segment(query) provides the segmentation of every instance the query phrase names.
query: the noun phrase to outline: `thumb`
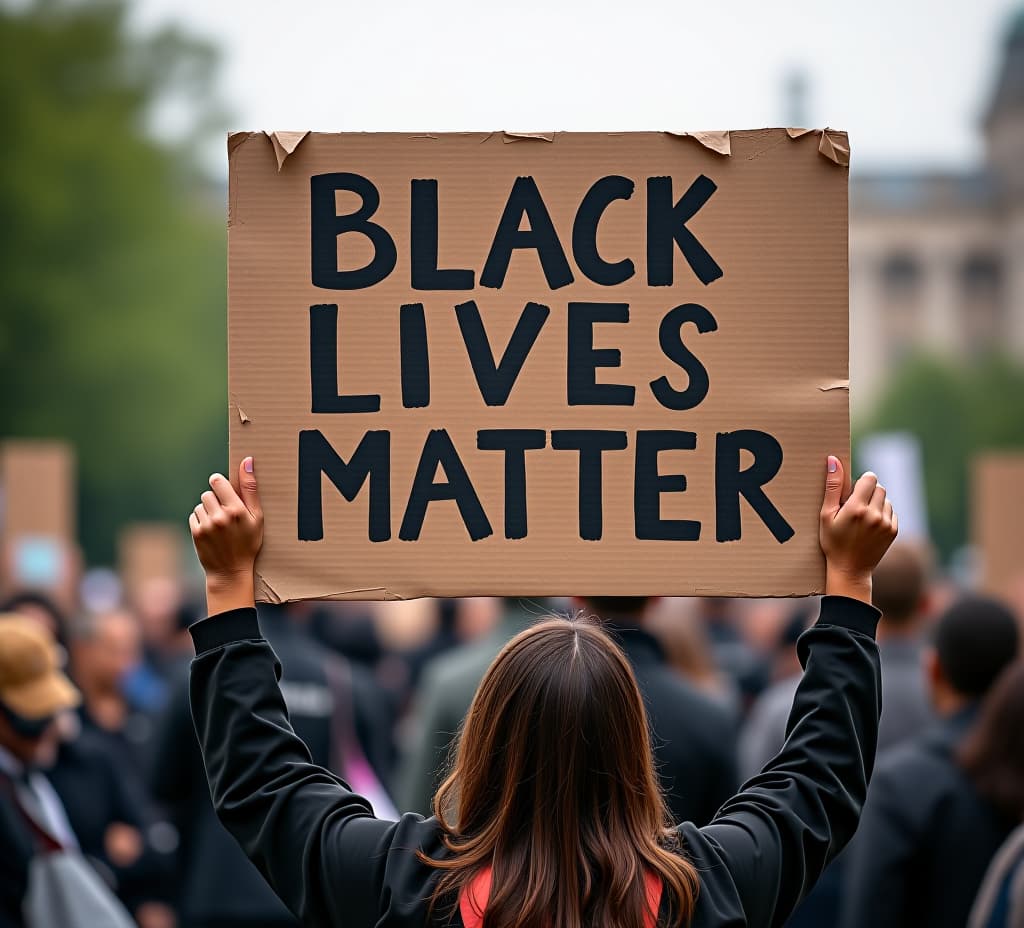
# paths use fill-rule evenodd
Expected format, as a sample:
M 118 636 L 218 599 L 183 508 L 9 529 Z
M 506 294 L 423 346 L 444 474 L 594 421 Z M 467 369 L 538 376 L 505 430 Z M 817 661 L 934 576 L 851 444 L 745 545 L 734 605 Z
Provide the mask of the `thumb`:
M 242 501 L 250 512 L 254 514 L 260 513 L 261 507 L 257 487 L 256 477 L 254 471 L 254 457 L 248 456 L 241 461 L 238 472 L 239 492 Z
M 845 481 L 845 474 L 843 465 L 838 457 L 829 455 L 827 459 L 827 473 L 824 498 L 821 511 L 823 516 L 827 515 L 833 517 L 838 513 L 842 502 L 842 493 Z

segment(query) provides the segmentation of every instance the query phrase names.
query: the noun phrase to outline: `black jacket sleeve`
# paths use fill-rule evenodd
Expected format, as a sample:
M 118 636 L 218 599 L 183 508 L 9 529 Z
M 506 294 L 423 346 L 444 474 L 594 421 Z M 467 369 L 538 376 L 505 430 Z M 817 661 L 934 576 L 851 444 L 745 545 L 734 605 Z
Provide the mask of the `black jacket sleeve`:
M 824 597 L 818 622 L 799 639 L 798 652 L 804 671 L 787 724 L 787 739 L 780 753 L 725 804 L 711 824 L 699 830 L 688 824 L 680 827 L 685 846 L 701 873 L 701 925 L 744 924 L 751 926 L 781 926 L 826 867 L 853 836 L 865 797 L 875 755 L 881 706 L 880 665 L 874 635 L 880 613 L 868 604 L 841 597 Z
M 368 801 L 352 791 L 342 779 L 313 763 L 305 744 L 293 733 L 278 684 L 281 667 L 268 642 L 261 637 L 255 609 L 242 609 L 205 619 L 190 628 L 197 651 L 191 673 L 189 698 L 216 813 L 288 908 L 308 926 L 373 925 L 393 907 L 409 904 L 384 886 L 423 885 L 427 879 L 415 854 L 418 848 L 435 857 L 442 855 L 436 821 L 409 814 L 398 823 L 376 820 Z
M 417 860 L 417 849 L 433 857 L 445 856 L 436 820 L 407 813 L 397 824 L 374 819 L 368 803 L 334 775 L 312 764 L 307 749 L 292 731 L 278 685 L 280 667 L 268 643 L 260 635 L 255 609 L 217 615 L 192 627 L 197 653 L 192 669 L 191 704 L 216 812 L 287 906 L 309 926 L 421 925 L 435 872 Z M 854 832 L 874 757 L 880 708 L 879 662 L 873 636 L 879 613 L 860 602 L 826 596 L 818 623 L 800 639 L 799 651 L 805 670 L 789 721 L 787 742 L 778 756 L 726 804 L 708 827 L 679 826 L 685 851 L 698 868 L 701 884 L 693 928 L 728 925 L 779 926 Z

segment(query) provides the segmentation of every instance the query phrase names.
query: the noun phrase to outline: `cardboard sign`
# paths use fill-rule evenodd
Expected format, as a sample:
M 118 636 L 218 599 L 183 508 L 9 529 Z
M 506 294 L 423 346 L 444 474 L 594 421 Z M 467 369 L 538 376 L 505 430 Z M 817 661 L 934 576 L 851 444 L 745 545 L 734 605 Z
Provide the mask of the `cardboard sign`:
M 483 595 L 800 595 L 820 591 L 824 573 L 817 528 L 828 452 L 848 458 L 848 357 L 847 184 L 849 149 L 844 132 L 777 129 L 726 133 L 374 134 L 235 133 L 229 139 L 229 369 L 232 462 L 253 454 L 267 520 L 257 593 L 265 600 Z
M 972 463 L 972 487 L 971 510 L 972 538 L 980 557 L 981 588 L 992 595 L 1018 597 L 1024 584 L 1024 496 L 1018 489 L 1024 482 L 1024 453 L 993 453 L 976 456 Z
M 49 592 L 67 608 L 74 600 L 73 589 L 78 568 L 78 556 L 75 543 L 76 476 L 74 452 L 68 444 L 57 441 L 10 440 L 0 446 L 0 487 L 2 491 L 0 514 L 1 585 L 4 592 L 27 589 Z
M 182 575 L 184 560 L 184 537 L 179 525 L 155 522 L 129 524 L 122 529 L 118 537 L 118 573 L 124 588 L 126 602 L 133 605 L 146 584 L 152 580 L 171 580 L 177 583 Z

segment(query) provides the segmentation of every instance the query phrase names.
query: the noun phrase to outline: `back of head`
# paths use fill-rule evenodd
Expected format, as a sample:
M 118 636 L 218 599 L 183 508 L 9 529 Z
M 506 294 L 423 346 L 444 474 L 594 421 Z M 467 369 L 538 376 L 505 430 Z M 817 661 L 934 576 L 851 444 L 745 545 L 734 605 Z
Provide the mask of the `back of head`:
M 939 665 L 949 685 L 961 696 L 971 699 L 980 698 L 987 692 L 1003 669 L 1016 658 L 1020 633 L 1015 617 L 1006 607 L 996 600 L 979 596 L 967 596 L 957 600 L 940 618 L 935 629 L 934 643 Z
M 928 560 L 926 552 L 918 545 L 897 541 L 891 546 L 875 569 L 872 576 L 872 603 L 882 612 L 883 620 L 890 629 L 906 628 L 916 618 L 924 598 L 928 571 Z
M 488 928 L 580 928 L 584 925 L 642 928 L 646 901 L 643 874 L 650 870 L 661 878 L 675 916 L 689 917 L 697 888 L 695 869 L 671 848 L 674 836 L 655 773 L 643 702 L 628 661 L 603 630 L 587 620 L 550 619 L 527 629 L 507 644 L 484 676 L 465 721 L 451 773 L 434 800 L 450 857 L 425 861 L 445 871 L 434 895 L 435 900 L 461 892 L 481 869 L 493 865 L 493 891 L 486 910 Z
M 960 749 L 959 759 L 980 793 L 1011 821 L 1024 822 L 1024 661 L 1016 661 L 1003 672 L 985 699 L 979 718 Z

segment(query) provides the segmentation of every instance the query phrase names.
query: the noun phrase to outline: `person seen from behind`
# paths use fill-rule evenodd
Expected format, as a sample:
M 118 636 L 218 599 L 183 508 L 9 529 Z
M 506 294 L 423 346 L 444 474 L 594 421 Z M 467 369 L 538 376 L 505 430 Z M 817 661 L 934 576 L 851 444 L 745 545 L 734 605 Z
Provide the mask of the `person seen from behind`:
M 780 925 L 854 831 L 873 763 L 880 705 L 879 660 L 873 637 L 879 614 L 871 604 L 871 572 L 896 535 L 897 517 L 874 475 L 865 474 L 847 494 L 840 460 L 829 456 L 819 535 L 826 562 L 826 591 L 818 620 L 799 641 L 805 674 L 795 697 L 788 738 L 780 754 L 703 828 L 670 820 L 654 768 L 644 704 L 629 663 L 607 634 L 591 621 L 551 618 L 523 631 L 505 646 L 484 676 L 466 718 L 451 772 L 435 796 L 433 817 L 407 813 L 396 822 L 377 820 L 368 801 L 316 764 L 289 724 L 274 653 L 260 633 L 253 596 L 254 562 L 262 543 L 263 523 L 253 458 L 240 462 L 236 487 L 217 474 L 188 521 L 207 580 L 208 618 L 190 628 L 197 652 L 191 671 L 191 705 L 216 812 L 280 897 L 305 924 L 321 926 L 421 925 L 446 921 L 472 928 L 546 928 L 673 926 Z
M 1017 661 L 1003 673 L 986 698 L 975 725 L 958 752 L 958 759 L 981 796 L 989 802 L 1007 822 L 1016 826 L 992 860 L 971 911 L 968 928 L 1024 928 L 1024 661 Z
M 936 721 L 917 737 L 880 754 L 857 836 L 844 858 L 841 928 L 963 928 L 987 865 L 1010 829 L 1003 815 L 986 799 L 956 761 L 956 751 L 975 720 L 981 700 L 1018 652 L 1018 628 L 1014 615 L 998 601 L 970 595 L 952 604 L 936 623 L 933 645 L 924 665 Z

